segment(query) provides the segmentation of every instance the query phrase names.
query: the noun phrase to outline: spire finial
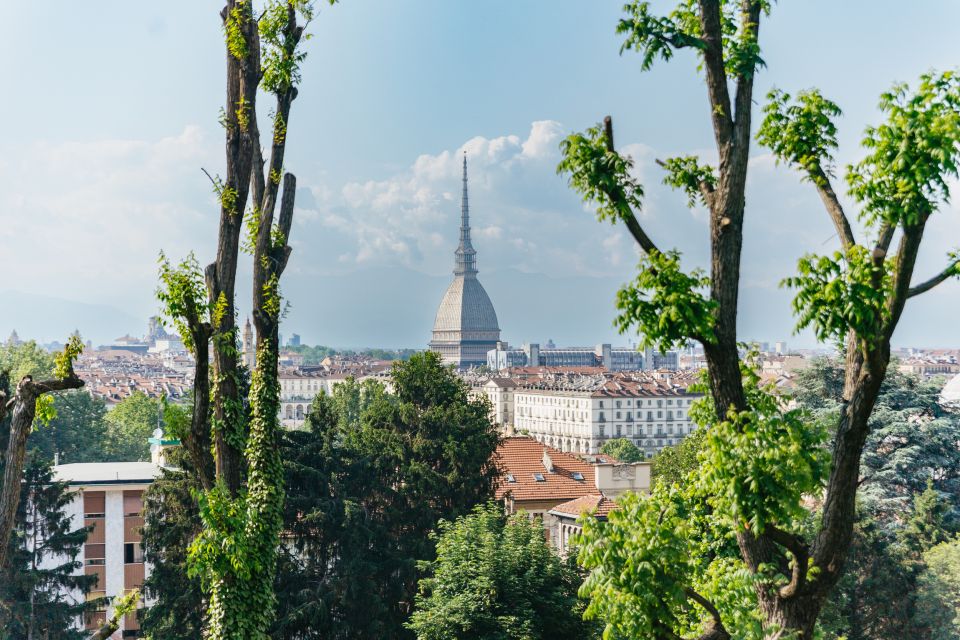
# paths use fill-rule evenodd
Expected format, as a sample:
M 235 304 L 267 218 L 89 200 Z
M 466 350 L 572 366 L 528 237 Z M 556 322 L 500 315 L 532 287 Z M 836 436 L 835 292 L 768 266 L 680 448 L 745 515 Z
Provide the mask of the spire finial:
M 476 253 L 472 246 L 470 234 L 468 188 L 467 165 L 467 153 L 464 149 L 463 165 L 461 215 L 460 240 L 455 254 L 456 259 L 454 275 L 475 275 L 477 272 L 475 264 L 475 257 Z

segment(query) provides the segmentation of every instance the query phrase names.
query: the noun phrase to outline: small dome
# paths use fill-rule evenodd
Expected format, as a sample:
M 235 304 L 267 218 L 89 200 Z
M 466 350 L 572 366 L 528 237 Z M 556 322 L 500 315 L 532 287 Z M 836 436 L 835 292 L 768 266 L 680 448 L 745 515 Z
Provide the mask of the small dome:
M 466 276 L 457 276 L 451 283 L 446 291 L 438 309 L 433 330 L 437 332 L 495 332 L 499 335 L 499 326 L 495 310 L 486 291 L 476 277 Z

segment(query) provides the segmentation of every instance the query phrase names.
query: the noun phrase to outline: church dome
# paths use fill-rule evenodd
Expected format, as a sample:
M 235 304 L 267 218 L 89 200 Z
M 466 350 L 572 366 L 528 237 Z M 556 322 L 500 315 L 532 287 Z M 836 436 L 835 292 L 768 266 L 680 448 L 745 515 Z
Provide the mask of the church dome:
M 456 276 L 446 290 L 437 312 L 433 332 L 449 332 L 480 333 L 495 332 L 498 340 L 499 328 L 496 313 L 490 298 L 477 278 L 468 276 Z

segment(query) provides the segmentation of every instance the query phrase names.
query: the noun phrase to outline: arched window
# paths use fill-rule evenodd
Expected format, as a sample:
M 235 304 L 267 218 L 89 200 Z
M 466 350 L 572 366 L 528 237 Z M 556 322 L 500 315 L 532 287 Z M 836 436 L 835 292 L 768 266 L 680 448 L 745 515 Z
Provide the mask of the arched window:
M 303 420 L 304 418 L 304 414 L 303 405 L 297 405 L 296 412 L 296 419 L 299 420 Z
M 293 409 L 292 405 L 287 404 L 289 405 L 286 405 L 285 414 L 286 419 L 292 419 L 293 417 Z

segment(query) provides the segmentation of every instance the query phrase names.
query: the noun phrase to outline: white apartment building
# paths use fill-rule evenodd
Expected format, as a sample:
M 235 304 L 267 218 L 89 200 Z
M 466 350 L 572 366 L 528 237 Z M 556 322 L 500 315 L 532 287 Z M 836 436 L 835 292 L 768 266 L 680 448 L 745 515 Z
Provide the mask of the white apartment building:
M 543 443 L 565 452 L 596 454 L 608 439 L 627 438 L 651 457 L 665 446 L 677 444 L 697 427 L 689 418 L 690 405 L 700 396 L 688 392 L 686 378 L 681 385 L 676 383 L 678 376 L 658 374 L 621 374 L 612 375 L 569 375 L 524 384 L 514 390 L 514 426 L 517 433 L 526 433 Z
M 65 509 L 73 528 L 92 527 L 80 557 L 83 564 L 81 571 L 87 575 L 96 575 L 98 580 L 86 599 L 112 598 L 137 588 L 141 588 L 150 568 L 144 562 L 141 531 L 144 524 L 143 513 L 143 493 L 159 474 L 160 466 L 152 462 L 69 463 L 54 467 L 54 478 L 67 482 L 74 498 Z M 119 629 L 110 640 L 140 637 L 136 614 L 125 616 Z M 106 620 L 106 609 L 88 615 L 84 621 L 77 621 L 77 625 L 88 630 L 98 629 Z M 63 560 L 48 557 L 45 561 L 52 567 Z M 78 591 L 70 595 L 77 601 L 83 597 Z

